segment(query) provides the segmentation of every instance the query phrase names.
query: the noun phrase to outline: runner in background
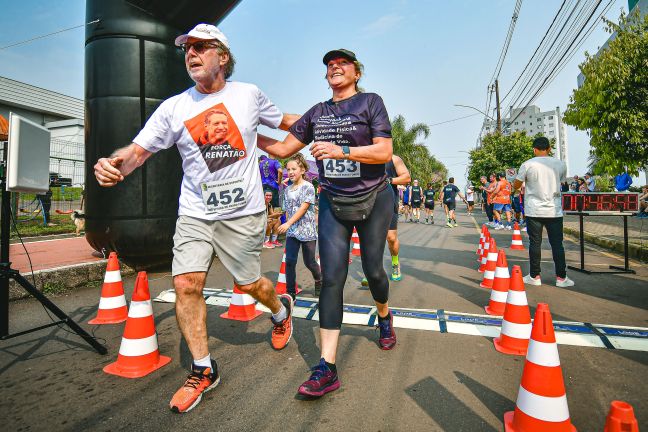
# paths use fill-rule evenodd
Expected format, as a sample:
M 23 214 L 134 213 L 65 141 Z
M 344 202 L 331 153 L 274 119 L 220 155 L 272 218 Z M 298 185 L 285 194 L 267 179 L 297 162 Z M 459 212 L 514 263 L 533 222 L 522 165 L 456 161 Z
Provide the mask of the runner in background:
M 396 281 L 400 281 L 402 277 L 400 269 L 399 256 L 400 243 L 398 237 L 397 227 L 398 223 L 399 201 L 399 196 L 398 185 L 405 185 L 409 183 L 411 178 L 409 171 L 400 157 L 396 155 L 392 155 L 392 160 L 385 165 L 389 183 L 394 194 L 394 211 L 387 235 L 387 241 L 392 260 L 392 271 L 389 279 Z
M 425 191 L 424 192 L 424 204 L 426 215 L 426 224 L 431 223 L 429 224 L 434 224 L 434 205 L 435 191 L 432 187 L 432 184 L 428 183 Z
M 281 211 L 280 195 L 279 194 L 280 186 L 282 182 L 283 174 L 281 163 L 273 158 L 262 154 L 259 159 L 259 169 L 264 192 L 268 191 L 272 193 L 272 199 L 271 203 L 275 211 L 277 212 Z M 275 247 L 281 247 L 282 245 L 277 240 L 276 235 L 271 241 Z
M 439 200 L 443 207 L 445 212 L 445 217 L 447 221 L 449 218 L 449 210 L 447 206 L 445 204 L 443 200 L 443 196 L 442 192 L 441 192 L 439 196 Z M 443 183 L 442 190 L 443 191 L 448 184 L 448 181 L 444 180 Z
M 457 194 L 467 205 L 467 201 L 464 196 L 456 185 L 454 185 L 454 179 L 455 178 L 451 177 L 448 184 L 444 187 L 441 193 L 441 199 L 444 204 L 448 210 L 447 226 L 452 228 L 457 226 L 455 214 L 456 202 L 456 198 Z
M 472 214 L 474 207 L 474 190 L 473 185 L 469 183 L 466 190 L 466 198 L 468 205 L 468 207 L 467 212 L 469 216 L 472 216 Z
M 312 184 L 303 178 L 308 169 L 308 165 L 302 154 L 297 153 L 287 162 L 286 166 L 292 185 L 284 189 L 283 206 L 286 213 L 286 222 L 277 228 L 280 234 L 286 234 L 286 282 L 288 294 L 295 300 L 296 296 L 296 267 L 299 251 L 301 247 L 304 265 L 311 273 L 314 280 L 314 289 L 315 295 L 319 296 L 322 284 L 322 279 L 320 267 L 316 260 L 317 229 L 314 210 L 315 198 L 315 190 Z
M 419 185 L 419 181 L 415 179 L 411 188 L 410 197 L 413 218 L 415 223 L 420 223 L 420 214 L 423 198 L 423 193 L 422 189 Z
M 403 208 L 404 222 L 408 222 L 408 218 L 410 222 L 411 220 L 411 211 L 410 202 L 411 186 L 409 182 L 405 185 L 405 189 L 403 191 Z

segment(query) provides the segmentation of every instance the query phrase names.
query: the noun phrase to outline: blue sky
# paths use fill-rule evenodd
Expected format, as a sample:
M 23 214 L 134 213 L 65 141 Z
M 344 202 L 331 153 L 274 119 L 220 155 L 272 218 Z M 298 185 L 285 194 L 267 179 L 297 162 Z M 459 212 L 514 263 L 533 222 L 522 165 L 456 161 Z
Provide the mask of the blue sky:
M 301 0 L 243 0 L 219 26 L 229 39 L 237 64 L 233 79 L 255 83 L 285 112 L 302 113 L 317 102 L 330 98 L 321 58 L 326 51 L 342 47 L 353 50 L 366 67 L 361 85 L 367 90 L 382 95 L 391 117 L 401 113 L 409 124 L 421 122 L 431 124 L 471 114 L 471 110 L 452 105 L 463 104 L 484 108 L 487 87 L 507 32 L 515 0 L 465 1 L 417 0 L 331 0 L 324 2 Z M 0 75 L 82 99 L 84 90 L 84 30 L 79 28 L 27 44 L 0 50 Z M 0 21 L 0 46 L 85 23 L 85 2 L 80 0 L 47 1 L 43 0 L 23 0 L 4 5 Z M 528 0 L 523 3 L 511 45 L 500 75 L 500 90 L 505 94 L 524 67 L 561 4 L 559 0 Z M 449 169 L 462 186 L 467 162 L 467 151 L 474 146 L 484 117 L 476 116 L 455 122 L 433 127 L 425 144 Z M 563 112 L 575 87 L 579 64 L 584 58 L 584 50 L 594 54 L 608 37 L 601 22 L 583 46 L 535 103 L 544 111 L 560 106 Z M 569 145 L 569 169 L 572 174 L 584 174 L 589 143 L 586 134 L 569 127 L 567 132 Z M 615 21 L 622 8 L 627 10 L 627 0 L 616 0 L 606 16 Z

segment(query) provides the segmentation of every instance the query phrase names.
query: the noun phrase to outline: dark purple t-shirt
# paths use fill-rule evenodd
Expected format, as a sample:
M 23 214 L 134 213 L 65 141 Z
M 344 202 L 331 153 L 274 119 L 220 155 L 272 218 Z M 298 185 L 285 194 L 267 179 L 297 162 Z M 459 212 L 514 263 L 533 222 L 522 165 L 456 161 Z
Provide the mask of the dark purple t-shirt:
M 281 168 L 280 163 L 276 160 L 268 158 L 265 158 L 259 162 L 259 168 L 263 186 L 269 186 L 275 189 L 279 189 L 278 180 L 278 172 Z
M 381 97 L 373 93 L 358 93 L 350 98 L 337 102 L 328 101 L 316 104 L 291 126 L 290 131 L 299 141 L 307 145 L 313 141 L 329 141 L 341 146 L 358 147 L 371 145 L 374 137 L 391 137 L 391 124 L 385 107 Z M 323 189 L 336 195 L 355 196 L 371 191 L 383 183 L 386 177 L 384 164 L 368 164 L 344 160 L 332 160 L 317 161 L 320 184 Z

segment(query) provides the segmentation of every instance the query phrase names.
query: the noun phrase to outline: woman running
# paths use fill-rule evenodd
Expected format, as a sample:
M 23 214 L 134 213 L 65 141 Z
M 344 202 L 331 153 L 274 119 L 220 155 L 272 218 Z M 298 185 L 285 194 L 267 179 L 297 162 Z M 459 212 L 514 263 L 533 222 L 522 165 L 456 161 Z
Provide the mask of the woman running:
M 383 254 L 388 230 L 393 214 L 394 199 L 392 191 L 387 187 L 385 165 L 392 157 L 391 125 L 383 101 L 377 94 L 360 92 L 357 84 L 362 75 L 363 68 L 353 52 L 343 49 L 327 52 L 323 59 L 326 70 L 326 79 L 333 92 L 332 98 L 312 107 L 291 128 L 290 133 L 283 142 L 259 135 L 258 146 L 267 152 L 282 158 L 295 153 L 313 141 L 310 151 L 317 161 L 322 192 L 320 198 L 318 234 L 323 281 L 319 305 L 321 352 L 320 362 L 312 368 L 312 376 L 298 388 L 301 395 L 321 396 L 340 387 L 336 366 L 336 356 L 343 313 L 343 291 L 348 271 L 348 250 L 352 232 L 356 227 L 362 246 L 362 267 L 376 305 L 380 332 L 379 345 L 381 349 L 390 350 L 396 345 L 391 313 L 388 306 L 389 281 L 383 265 Z
M 322 282 L 320 267 L 316 260 L 316 253 L 317 231 L 314 208 L 315 200 L 315 190 L 312 184 L 304 179 L 304 175 L 308 169 L 306 161 L 302 155 L 298 153 L 290 158 L 286 166 L 292 184 L 284 189 L 283 208 L 286 213 L 286 222 L 277 228 L 279 234 L 286 233 L 286 279 L 287 291 L 295 300 L 296 294 L 296 266 L 300 247 L 302 251 L 304 265 L 310 270 L 314 280 L 315 294 L 319 296 Z

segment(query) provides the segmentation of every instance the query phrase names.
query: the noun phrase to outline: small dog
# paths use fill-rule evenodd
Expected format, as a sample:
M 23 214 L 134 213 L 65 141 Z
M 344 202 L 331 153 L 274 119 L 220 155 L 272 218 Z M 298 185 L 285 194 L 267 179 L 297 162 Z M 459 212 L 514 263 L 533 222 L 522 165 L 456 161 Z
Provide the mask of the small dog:
M 81 231 L 85 231 L 85 216 L 82 210 L 74 210 L 70 215 L 70 216 L 76 227 L 76 235 L 79 236 Z

